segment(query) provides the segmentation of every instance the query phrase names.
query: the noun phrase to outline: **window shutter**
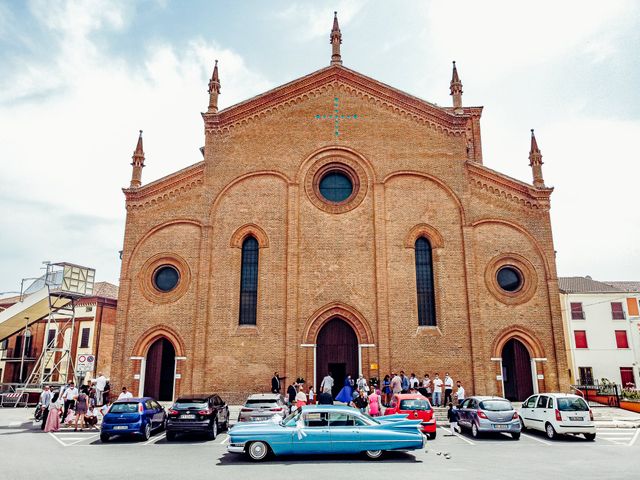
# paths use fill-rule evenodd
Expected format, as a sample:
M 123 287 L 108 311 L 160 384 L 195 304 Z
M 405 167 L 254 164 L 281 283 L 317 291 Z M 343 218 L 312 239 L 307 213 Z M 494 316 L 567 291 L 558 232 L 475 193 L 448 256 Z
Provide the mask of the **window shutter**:
M 627 310 L 629 314 L 629 316 L 640 316 L 638 300 L 637 298 L 628 298 L 626 299 L 627 303 Z
M 574 333 L 576 348 L 588 348 L 586 333 L 586 331 L 582 330 L 575 330 Z
M 627 335 L 627 334 L 626 330 L 616 330 L 615 333 L 617 348 L 622 349 L 630 348 L 629 347 Z
M 89 344 L 90 328 L 83 328 L 82 331 L 81 341 L 80 344 L 80 348 L 89 348 Z
M 612 319 L 617 320 L 621 320 L 625 319 L 623 307 L 621 302 L 611 302 Z

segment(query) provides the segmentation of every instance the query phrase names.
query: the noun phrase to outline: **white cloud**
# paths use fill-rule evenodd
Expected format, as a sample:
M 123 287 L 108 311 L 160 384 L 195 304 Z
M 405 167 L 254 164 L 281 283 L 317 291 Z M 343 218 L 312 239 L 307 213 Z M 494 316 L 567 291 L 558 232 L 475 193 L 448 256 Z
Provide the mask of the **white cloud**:
M 219 59 L 222 87 L 221 103 L 223 107 L 267 89 L 270 85 L 263 77 L 249 70 L 239 55 L 216 44 L 196 38 L 179 48 L 167 42 L 143 45 L 146 60 L 137 65 L 106 53 L 95 43 L 93 35 L 103 29 L 126 29 L 125 15 L 131 15 L 123 1 L 109 5 L 72 1 L 56 3 L 50 13 L 41 12 L 38 18 L 49 32 L 53 55 L 43 63 L 40 59 L 27 62 L 3 83 L 21 86 L 4 93 L 0 105 L 0 130 L 3 136 L 0 149 L 3 166 L 3 197 L 14 199 L 3 201 L 4 219 L 11 218 L 11 238 L 2 240 L 3 251 L 22 252 L 21 266 L 37 265 L 44 259 L 80 262 L 77 257 L 98 270 L 98 277 L 116 281 L 120 272 L 116 254 L 121 247 L 125 210 L 121 187 L 129 186 L 130 164 L 138 129 L 143 129 L 147 165 L 143 173 L 143 181 L 147 182 L 201 160 L 199 149 L 204 143 L 203 124 L 200 114 L 208 105 L 207 84 L 215 59 Z M 1 278 L 0 290 L 11 289 L 17 278 Z M 42 91 L 43 85 L 50 95 L 31 98 Z M 35 245 L 47 245 L 46 253 Z M 15 276 L 30 273 L 14 271 Z
M 353 20 L 356 16 L 367 4 L 369 0 L 351 0 L 338 3 L 334 2 L 315 2 L 291 3 L 288 8 L 276 13 L 275 17 L 286 21 L 293 24 L 293 30 L 288 30 L 288 34 L 304 40 L 309 40 L 321 36 L 326 36 L 328 40 L 333 20 L 333 16 L 329 17 L 327 12 L 331 12 L 335 9 L 338 13 L 338 19 L 341 30 Z

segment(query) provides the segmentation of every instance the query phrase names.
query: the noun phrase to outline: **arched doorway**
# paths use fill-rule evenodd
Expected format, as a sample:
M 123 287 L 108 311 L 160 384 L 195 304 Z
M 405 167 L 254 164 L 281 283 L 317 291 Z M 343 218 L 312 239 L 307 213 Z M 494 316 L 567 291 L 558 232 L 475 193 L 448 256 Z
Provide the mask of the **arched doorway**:
M 502 371 L 504 387 L 504 394 L 506 398 L 512 401 L 522 401 L 534 393 L 531 362 L 531 358 L 528 350 L 524 344 L 513 337 L 505 343 L 502 352 Z
M 330 371 L 335 381 L 332 394 L 334 398 L 343 386 L 346 375 L 357 377 L 359 368 L 358 361 L 358 339 L 352 327 L 346 322 L 339 318 L 333 318 L 323 325 L 318 334 L 316 344 L 316 377 L 318 384 Z M 315 388 L 319 390 L 319 384 Z
M 144 395 L 149 396 L 161 401 L 169 401 L 173 400 L 173 394 L 175 370 L 175 350 L 172 343 L 167 339 L 163 337 L 155 341 L 149 348 L 146 358 L 146 362 L 144 380 Z

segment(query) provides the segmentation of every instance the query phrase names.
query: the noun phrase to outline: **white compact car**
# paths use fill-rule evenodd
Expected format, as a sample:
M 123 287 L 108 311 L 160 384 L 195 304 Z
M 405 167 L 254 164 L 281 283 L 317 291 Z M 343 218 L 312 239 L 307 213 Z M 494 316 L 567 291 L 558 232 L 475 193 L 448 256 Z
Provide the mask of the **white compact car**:
M 593 419 L 593 413 L 584 399 L 576 395 L 560 393 L 544 393 L 531 396 L 521 404 L 520 417 L 523 429 L 534 429 L 544 431 L 549 439 L 553 439 L 559 434 L 582 434 L 588 440 L 594 440 L 596 436 L 596 429 Z

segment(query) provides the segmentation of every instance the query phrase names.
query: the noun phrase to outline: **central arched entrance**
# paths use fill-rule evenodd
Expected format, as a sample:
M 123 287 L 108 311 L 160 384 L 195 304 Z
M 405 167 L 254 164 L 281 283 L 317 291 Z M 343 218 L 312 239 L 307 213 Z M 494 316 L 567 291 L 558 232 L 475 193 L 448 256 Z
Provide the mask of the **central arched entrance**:
M 343 386 L 346 375 L 351 375 L 353 379 L 357 378 L 359 366 L 358 361 L 358 339 L 352 327 L 345 321 L 339 318 L 333 318 L 324 324 L 317 335 L 316 348 L 316 378 L 319 383 L 330 372 L 335 381 L 332 394 L 334 398 Z M 315 388 L 319 391 L 319 385 Z
M 513 338 L 505 343 L 502 352 L 502 372 L 504 387 L 504 394 L 506 398 L 512 401 L 522 401 L 534 393 L 531 359 L 529 352 L 525 345 L 517 339 Z
M 155 341 L 150 347 L 146 356 L 144 380 L 144 395 L 151 397 L 161 401 L 171 401 L 173 396 L 175 369 L 175 350 L 173 344 L 167 339 L 163 337 Z

